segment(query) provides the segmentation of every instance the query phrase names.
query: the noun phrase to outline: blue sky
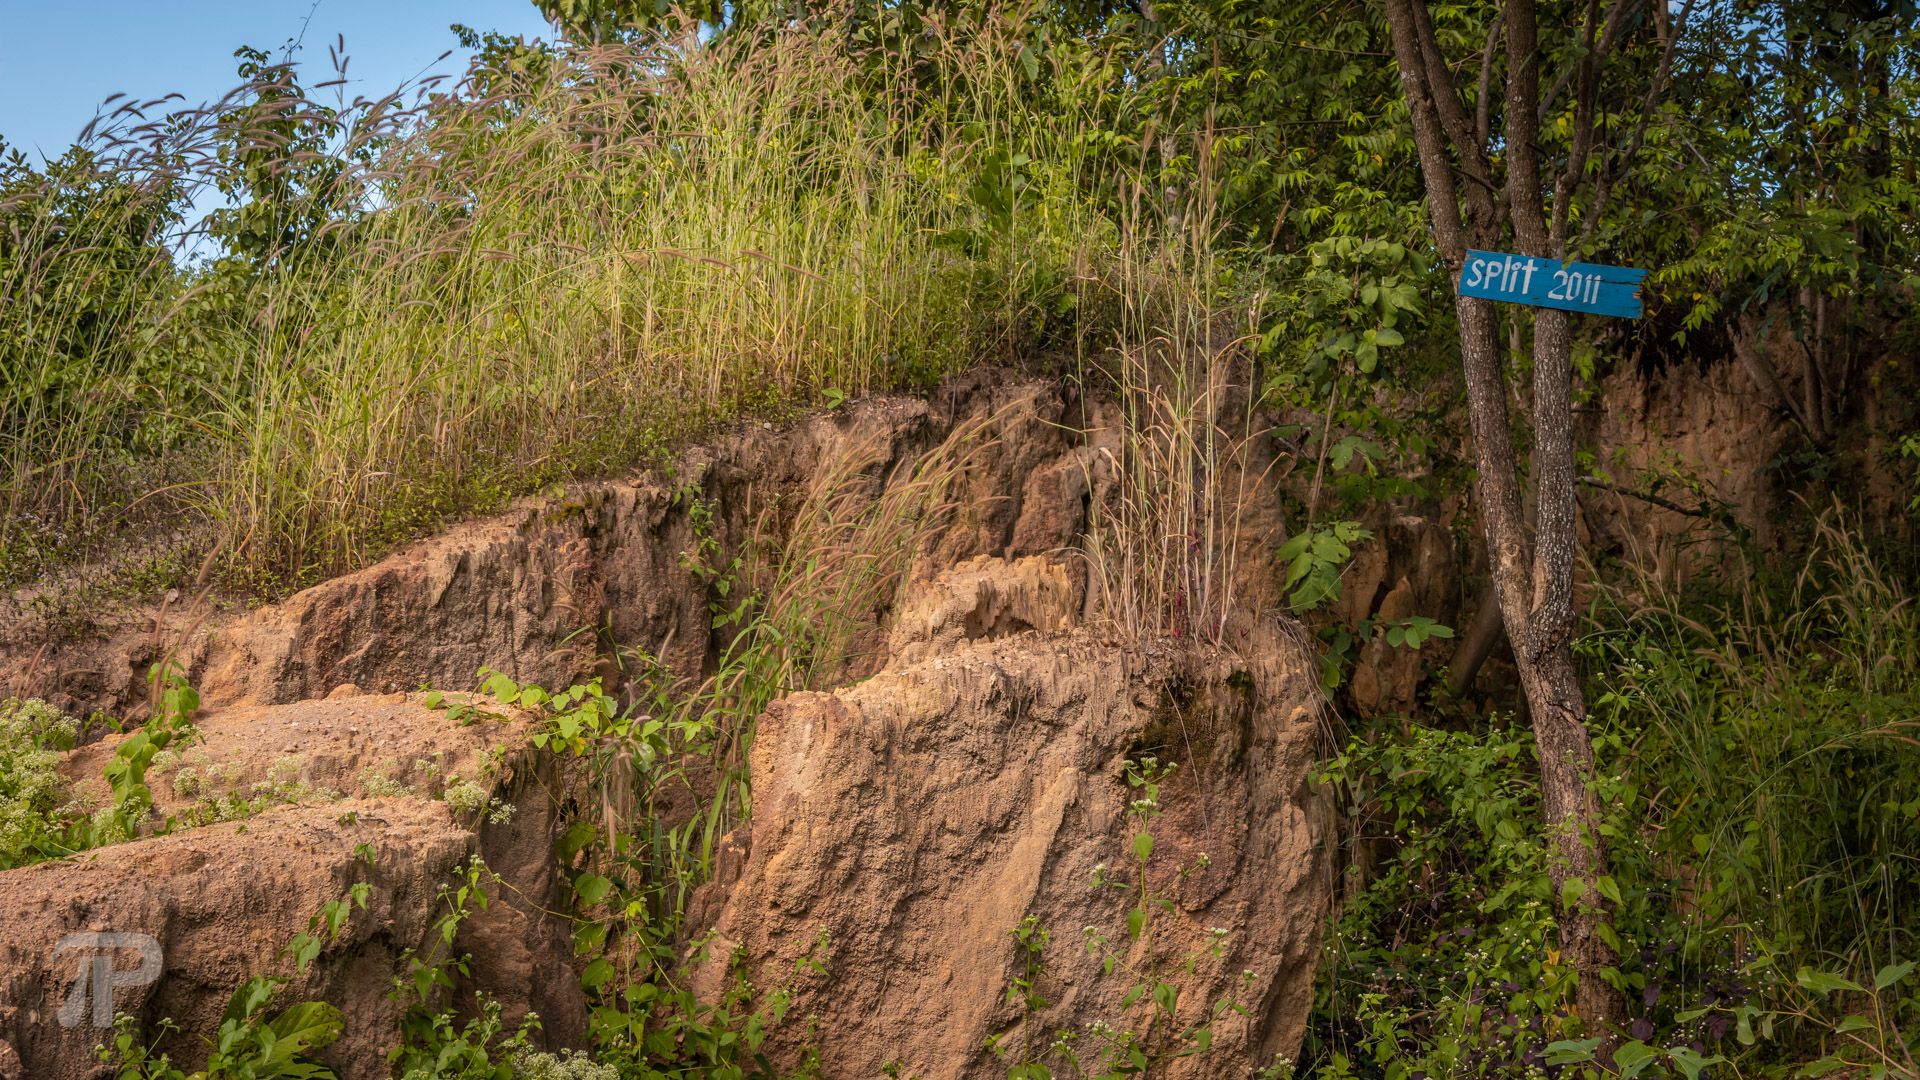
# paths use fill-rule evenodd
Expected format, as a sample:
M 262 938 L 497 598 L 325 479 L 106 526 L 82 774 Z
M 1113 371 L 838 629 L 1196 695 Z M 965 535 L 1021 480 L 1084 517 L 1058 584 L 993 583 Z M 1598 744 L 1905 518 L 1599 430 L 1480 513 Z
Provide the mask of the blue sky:
M 532 36 L 548 36 L 545 20 L 529 0 L 241 0 L 0 0 L 0 137 L 34 161 L 62 154 L 108 96 L 119 91 L 144 100 L 178 90 L 193 104 L 215 98 L 236 83 L 234 49 L 249 44 L 276 54 L 288 40 L 303 35 L 305 46 L 295 57 L 311 68 L 310 82 L 331 79 L 328 49 L 343 32 L 350 61 L 345 97 L 378 97 L 429 68 L 442 52 L 457 47 L 450 23 Z M 432 69 L 456 75 L 465 65 L 459 53 Z

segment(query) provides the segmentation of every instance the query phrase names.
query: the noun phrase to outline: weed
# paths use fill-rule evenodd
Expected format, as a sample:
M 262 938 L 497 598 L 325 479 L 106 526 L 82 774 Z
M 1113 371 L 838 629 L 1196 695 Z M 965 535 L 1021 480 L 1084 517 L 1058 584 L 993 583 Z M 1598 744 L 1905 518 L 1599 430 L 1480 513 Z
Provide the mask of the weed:
M 1350 889 L 1329 941 L 1308 1039 L 1318 1077 L 1406 1075 L 1504 1076 L 1545 1069 L 1571 1076 L 1901 1075 L 1913 1071 L 1920 999 L 1910 977 L 1920 884 L 1907 853 L 1920 847 L 1920 772 L 1915 772 L 1913 703 L 1920 683 L 1920 627 L 1906 585 L 1883 570 L 1840 514 L 1817 518 L 1811 550 L 1789 574 L 1748 573 L 1729 594 L 1681 596 L 1652 574 L 1602 584 L 1579 655 L 1589 671 L 1597 777 L 1614 873 L 1594 882 L 1615 913 L 1604 931 L 1623 959 L 1603 974 L 1637 1004 L 1608 1064 L 1569 1008 L 1573 975 L 1559 959 L 1544 840 L 1532 830 L 1536 784 L 1532 736 L 1499 717 L 1474 732 L 1397 721 L 1353 738 L 1325 770 L 1352 801 Z
M 400 1022 L 400 1042 L 388 1055 L 396 1074 L 404 1080 L 492 1080 L 508 1075 L 508 1061 L 529 1048 L 529 1038 L 538 1025 L 538 1017 L 529 1013 L 515 1031 L 507 1033 L 501 1021 L 499 1004 L 479 994 L 473 1015 L 462 1025 L 447 1001 L 456 989 L 456 978 L 470 975 L 471 956 L 453 951 L 462 923 L 490 905 L 490 890 L 500 881 L 477 856 L 460 869 L 454 884 L 442 884 L 438 898 L 443 911 L 433 926 L 427 953 L 409 949 L 402 955 L 403 973 L 396 975 L 389 997 L 405 1006 Z
M 363 768 L 357 776 L 357 783 L 362 795 L 369 798 L 396 797 L 409 797 L 415 794 L 415 789 L 392 775 L 398 763 L 392 760 L 387 760 Z
M 344 1029 L 345 1018 L 335 1006 L 310 1000 L 270 1012 L 275 997 L 288 981 L 276 976 L 253 976 L 236 989 L 213 1037 L 203 1039 L 210 1049 L 204 1068 L 189 1074 L 173 1065 L 169 1056 L 158 1051 L 159 1043 L 178 1029 L 171 1019 L 159 1021 L 153 1039 L 143 1042 L 137 1020 L 130 1016 L 117 1017 L 112 1044 L 98 1048 L 99 1059 L 113 1070 L 114 1080 L 335 1080 L 334 1070 L 314 1059 L 314 1055 L 336 1041 Z M 310 963 L 342 934 L 353 911 L 366 909 L 371 888 L 363 882 L 354 884 L 342 898 L 327 902 L 311 919 L 307 930 L 294 938 L 282 955 L 293 962 L 296 974 L 304 975 Z
M 511 1070 L 514 1080 L 623 1080 L 615 1067 L 595 1062 L 585 1054 L 569 1050 L 557 1055 L 522 1050 L 511 1059 Z
M 6 869 L 67 852 L 57 812 L 63 800 L 65 787 L 56 769 L 60 751 L 70 748 L 79 729 L 78 722 L 37 699 L 0 701 L 0 869 Z
M 1081 930 L 1086 954 L 1098 959 L 1104 977 L 1122 976 L 1127 982 L 1117 999 L 1119 1011 L 1146 1010 L 1136 1029 L 1095 1022 L 1083 1030 L 1060 1029 L 1042 1035 L 1041 1017 L 1051 1004 L 1040 992 L 1051 935 L 1037 916 L 1029 915 L 1013 931 L 1018 970 L 1007 989 L 1007 1001 L 1020 1007 L 1020 1045 L 1011 1047 L 1004 1035 L 988 1037 L 987 1048 L 1000 1059 L 1014 1053 L 1007 1080 L 1052 1080 L 1056 1076 L 1108 1080 L 1163 1071 L 1173 1060 L 1205 1054 L 1213 1047 L 1214 1024 L 1229 1016 L 1248 1014 L 1236 991 L 1208 1004 L 1190 1024 L 1181 1026 L 1178 975 L 1156 960 L 1151 941 L 1154 913 L 1173 911 L 1172 899 L 1154 892 L 1149 879 L 1155 844 L 1151 824 L 1162 814 L 1161 787 L 1178 766 L 1148 757 L 1126 763 L 1128 837 L 1124 870 L 1115 872 L 1103 864 L 1094 869 L 1092 885 L 1096 890 L 1116 890 L 1129 898 L 1125 921 L 1127 945 L 1117 950 L 1104 930 L 1094 925 Z M 1212 927 L 1202 952 L 1218 956 L 1228 931 Z M 1185 971 L 1192 974 L 1200 958 L 1198 954 L 1185 959 Z M 1252 972 L 1244 972 L 1241 991 L 1251 986 Z

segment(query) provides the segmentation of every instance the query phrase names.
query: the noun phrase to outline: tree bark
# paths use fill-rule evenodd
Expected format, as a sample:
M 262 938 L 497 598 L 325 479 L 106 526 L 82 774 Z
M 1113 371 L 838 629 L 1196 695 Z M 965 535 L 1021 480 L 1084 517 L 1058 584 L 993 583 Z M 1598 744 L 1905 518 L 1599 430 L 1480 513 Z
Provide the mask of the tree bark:
M 1583 696 L 1571 652 L 1577 532 L 1571 388 L 1571 320 L 1565 312 L 1542 308 L 1534 313 L 1533 447 L 1531 465 L 1535 512 L 1531 538 L 1527 530 L 1495 313 L 1487 300 L 1456 298 L 1462 362 L 1479 474 L 1478 505 L 1487 544 L 1492 586 L 1514 655 L 1539 750 L 1543 818 L 1553 852 L 1549 872 L 1556 898 L 1577 893 L 1580 899 L 1558 911 L 1563 950 L 1578 976 L 1575 1007 L 1591 1032 L 1612 1043 L 1624 1019 L 1625 1002 L 1602 975 L 1618 961 L 1599 933 L 1607 909 L 1595 883 L 1606 871 L 1605 849 L 1598 831 L 1599 807 L 1590 785 L 1594 764 Z M 1462 107 L 1421 0 L 1387 0 L 1388 19 L 1427 192 L 1433 236 L 1452 273 L 1461 272 L 1466 247 L 1492 247 L 1499 234 L 1500 208 L 1490 197 L 1492 169 L 1482 141 L 1463 137 Z M 1521 254 L 1565 258 L 1568 201 L 1591 135 L 1576 133 L 1570 166 L 1556 185 L 1551 227 L 1543 197 L 1538 149 L 1539 52 L 1532 0 L 1507 0 L 1502 18 L 1507 45 L 1508 82 L 1502 143 L 1507 150 L 1505 204 Z M 1591 124 L 1596 79 L 1590 68 L 1579 73 L 1577 114 Z M 1598 5 L 1588 5 L 1590 44 Z

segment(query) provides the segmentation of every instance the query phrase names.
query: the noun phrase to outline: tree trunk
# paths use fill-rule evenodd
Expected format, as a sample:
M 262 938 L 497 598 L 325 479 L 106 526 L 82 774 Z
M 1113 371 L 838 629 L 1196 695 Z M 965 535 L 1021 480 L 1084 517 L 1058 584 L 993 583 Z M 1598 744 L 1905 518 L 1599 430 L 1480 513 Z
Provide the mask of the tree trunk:
M 1583 698 L 1571 652 L 1577 531 L 1571 389 L 1571 321 L 1564 311 L 1535 311 L 1532 475 L 1535 514 L 1530 538 L 1524 512 L 1495 313 L 1490 301 L 1459 296 L 1456 300 L 1462 360 L 1479 477 L 1477 501 L 1488 548 L 1490 576 L 1528 705 L 1540 758 L 1543 818 L 1552 848 L 1550 875 L 1556 898 L 1578 892 L 1576 903 L 1558 909 L 1563 950 L 1578 976 L 1575 1007 L 1590 1030 L 1612 1044 L 1624 1019 L 1625 1002 L 1601 974 L 1618 961 L 1598 933 L 1607 909 L 1595 883 L 1606 871 L 1605 849 L 1598 831 L 1599 808 L 1591 788 L 1593 761 Z M 1461 272 L 1467 247 L 1495 247 L 1501 223 L 1484 144 L 1466 115 L 1421 0 L 1387 0 L 1389 26 L 1410 111 L 1436 246 L 1454 274 Z M 1548 228 L 1537 157 L 1538 50 L 1532 0 L 1509 0 L 1504 13 L 1509 76 L 1503 144 L 1508 148 L 1506 202 L 1522 254 L 1564 257 L 1568 180 L 1558 185 L 1553 229 Z M 1581 93 L 1591 94 L 1592 79 L 1581 78 Z

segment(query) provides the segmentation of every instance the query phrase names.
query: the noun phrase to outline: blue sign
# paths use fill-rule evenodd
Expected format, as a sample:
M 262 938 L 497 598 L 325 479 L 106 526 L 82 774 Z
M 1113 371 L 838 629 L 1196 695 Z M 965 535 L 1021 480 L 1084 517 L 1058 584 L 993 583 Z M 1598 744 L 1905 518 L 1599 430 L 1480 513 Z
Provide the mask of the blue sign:
M 1469 250 L 1458 285 L 1458 295 L 1623 318 L 1636 318 L 1643 314 L 1639 288 L 1647 270 L 1576 262 L 1563 264 L 1553 259 Z

